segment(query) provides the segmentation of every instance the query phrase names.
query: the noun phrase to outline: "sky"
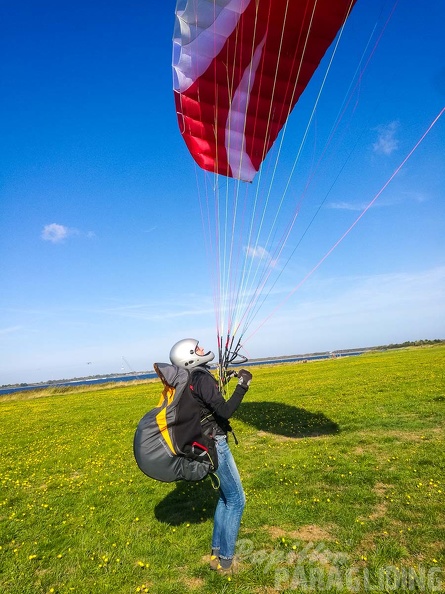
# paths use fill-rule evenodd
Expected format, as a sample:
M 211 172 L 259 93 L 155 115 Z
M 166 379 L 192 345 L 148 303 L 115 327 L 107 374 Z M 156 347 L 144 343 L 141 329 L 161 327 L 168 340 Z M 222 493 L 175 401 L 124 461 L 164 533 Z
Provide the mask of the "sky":
M 154 361 L 167 361 L 171 345 L 184 337 L 196 337 L 203 346 L 216 350 L 212 254 L 207 245 L 209 232 L 202 223 L 203 186 L 209 186 L 208 177 L 195 166 L 179 133 L 173 98 L 171 63 L 175 5 L 173 0 L 156 3 L 139 1 L 5 0 L 0 7 L 0 238 L 1 277 L 0 306 L 0 385 L 152 369 Z M 445 4 L 440 0 L 413 1 L 357 0 L 340 43 L 305 141 L 301 143 L 324 76 L 325 59 L 291 115 L 279 159 L 278 188 L 290 180 L 282 215 L 291 220 L 296 208 L 299 214 L 281 260 L 271 266 L 277 279 L 246 334 L 244 354 L 251 358 L 309 353 L 445 337 L 445 114 L 435 121 L 445 106 Z M 267 252 L 260 242 L 253 249 L 241 231 L 237 250 L 254 258 Z M 331 142 L 327 142 L 339 112 L 344 114 Z M 272 206 L 281 198 L 273 191 L 269 199 Z

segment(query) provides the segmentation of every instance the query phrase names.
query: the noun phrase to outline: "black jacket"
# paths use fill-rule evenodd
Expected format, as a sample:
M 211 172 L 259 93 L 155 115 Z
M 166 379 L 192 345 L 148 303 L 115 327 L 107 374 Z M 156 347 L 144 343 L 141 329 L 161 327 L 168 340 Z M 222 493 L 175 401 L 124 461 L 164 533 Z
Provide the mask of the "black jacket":
M 237 385 L 233 393 L 229 399 L 225 400 L 218 388 L 217 382 L 210 372 L 204 367 L 198 367 L 191 370 L 191 379 L 190 390 L 197 400 L 201 407 L 201 419 L 203 431 L 205 431 L 216 425 L 216 434 L 222 435 L 231 430 L 228 420 L 234 414 L 241 402 L 248 388 L 240 385 Z

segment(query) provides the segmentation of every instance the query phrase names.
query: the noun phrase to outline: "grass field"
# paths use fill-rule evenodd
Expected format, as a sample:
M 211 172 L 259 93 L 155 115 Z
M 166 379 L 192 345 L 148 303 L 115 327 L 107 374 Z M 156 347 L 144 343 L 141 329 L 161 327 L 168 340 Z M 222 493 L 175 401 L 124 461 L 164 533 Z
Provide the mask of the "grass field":
M 445 345 L 383 352 L 333 360 L 255 368 L 252 386 L 232 423 L 240 443 L 232 446 L 248 500 L 240 532 L 238 549 L 242 562 L 241 571 L 230 579 L 209 571 L 207 564 L 216 494 L 210 482 L 166 484 L 147 479 L 138 469 L 132 455 L 132 439 L 138 420 L 159 401 L 160 384 L 156 382 L 121 386 L 14 394 L 0 399 L 1 436 L 0 491 L 0 590 L 2 594 L 92 593 L 133 594 L 137 592 L 214 594 L 219 593 L 445 591 L 445 452 L 444 433 L 445 393 Z

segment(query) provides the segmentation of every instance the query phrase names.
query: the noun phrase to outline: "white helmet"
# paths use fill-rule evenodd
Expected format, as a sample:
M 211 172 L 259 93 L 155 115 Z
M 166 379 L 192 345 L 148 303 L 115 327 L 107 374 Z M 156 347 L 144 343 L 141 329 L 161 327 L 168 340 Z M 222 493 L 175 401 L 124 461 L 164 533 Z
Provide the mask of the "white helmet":
M 188 338 L 179 341 L 172 347 L 169 355 L 171 363 L 183 369 L 190 369 L 200 365 L 204 365 L 215 358 L 214 352 L 209 351 L 203 355 L 199 355 L 196 351 L 199 340 Z

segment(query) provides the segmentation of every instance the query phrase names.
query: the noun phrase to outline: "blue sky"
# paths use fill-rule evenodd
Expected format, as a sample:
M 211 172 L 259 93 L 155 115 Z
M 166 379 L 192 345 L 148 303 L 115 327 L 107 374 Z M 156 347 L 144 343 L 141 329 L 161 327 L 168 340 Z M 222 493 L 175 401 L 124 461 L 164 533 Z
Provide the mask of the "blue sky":
M 174 0 L 154 4 L 137 1 L 5 1 L 0 9 L 0 165 L 0 244 L 2 289 L 0 296 L 0 384 L 41 381 L 102 373 L 151 369 L 154 361 L 167 360 L 171 344 L 185 336 L 197 337 L 205 347 L 216 348 L 212 285 L 199 199 L 208 177 L 197 171 L 178 131 L 172 92 L 171 44 L 174 22 Z M 283 257 L 295 252 L 286 266 L 276 263 L 280 276 L 246 336 L 245 353 L 251 357 L 305 353 L 424 339 L 445 338 L 445 115 L 440 118 L 401 169 L 397 170 L 445 105 L 445 5 L 439 0 L 419 4 L 413 0 L 399 1 L 384 30 L 394 2 L 358 0 L 345 30 L 302 150 L 301 141 L 325 71 L 319 70 L 291 115 L 279 161 L 278 187 L 284 184 L 299 154 L 282 213 L 290 219 L 312 171 L 316 172 L 304 197 L 294 230 Z M 378 194 L 378 198 L 329 256 L 318 264 Z M 336 117 L 346 107 L 344 116 L 331 143 L 325 144 Z M 362 55 L 360 82 L 352 78 Z M 239 250 L 247 249 L 241 232 Z M 273 190 L 271 204 L 280 199 Z

